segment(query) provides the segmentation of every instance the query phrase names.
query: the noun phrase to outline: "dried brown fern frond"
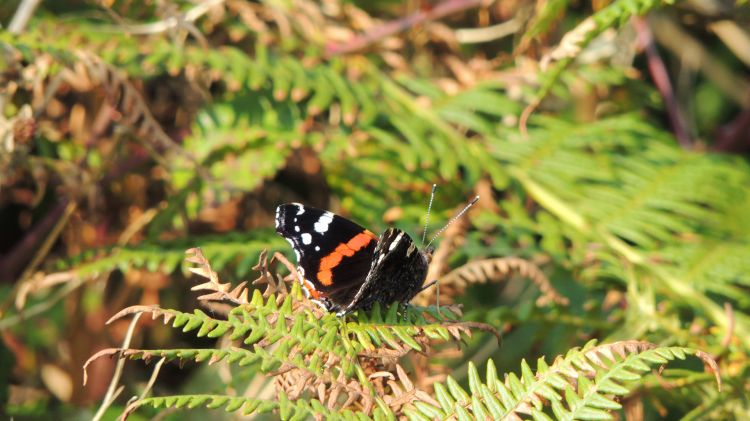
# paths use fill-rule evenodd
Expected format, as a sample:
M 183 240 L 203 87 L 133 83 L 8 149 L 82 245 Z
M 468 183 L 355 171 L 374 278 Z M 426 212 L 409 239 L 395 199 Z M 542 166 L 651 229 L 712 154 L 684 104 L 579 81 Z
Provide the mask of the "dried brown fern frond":
M 105 62 L 99 57 L 92 53 L 79 50 L 74 53 L 79 61 L 72 66 L 65 68 L 60 74 L 61 80 L 80 90 L 87 90 L 94 86 L 100 85 L 104 91 L 106 100 L 119 114 L 118 122 L 131 130 L 141 139 L 146 139 L 145 146 L 158 155 L 166 151 L 183 157 L 194 166 L 195 170 L 205 179 L 209 179 L 210 175 L 201 166 L 195 156 L 189 153 L 167 134 L 153 115 L 140 92 L 129 80 L 126 74 L 121 70 Z
M 542 294 L 537 301 L 537 305 L 545 305 L 551 302 L 562 305 L 568 305 L 568 299 L 560 295 L 540 268 L 530 261 L 515 257 L 503 257 L 471 261 L 440 278 L 440 284 L 441 288 L 447 287 L 455 294 L 461 293 L 469 284 L 477 283 L 496 282 L 505 280 L 516 274 L 531 280 L 539 289 Z
M 162 149 L 168 149 L 181 150 L 175 142 L 166 134 L 153 116 L 140 93 L 129 81 L 122 71 L 106 63 L 102 59 L 95 55 L 87 52 L 77 51 L 76 55 L 81 65 L 65 70 L 63 74 L 65 81 L 74 86 L 80 85 L 82 81 L 87 81 L 89 85 L 101 85 L 105 92 L 107 100 L 119 111 L 122 116 L 120 122 L 133 129 L 139 135 L 152 141 Z
M 193 273 L 208 279 L 208 281 L 190 288 L 194 291 L 212 291 L 198 297 L 199 300 L 208 301 L 230 301 L 236 305 L 247 304 L 249 292 L 246 287 L 247 281 L 242 282 L 232 289 L 231 283 L 221 283 L 216 272 L 212 269 L 210 264 L 199 247 L 186 250 L 187 256 L 184 261 L 197 265 L 197 267 L 189 267 L 188 270 Z M 261 253 L 259 266 L 263 263 L 265 256 L 265 251 Z
M 270 261 L 266 258 L 267 254 L 265 250 L 260 254 L 259 263 L 251 269 L 260 273 L 259 277 L 251 283 L 255 286 L 266 285 L 266 288 L 263 293 L 263 297 L 268 297 L 274 294 L 281 298 L 285 297 L 289 293 L 286 282 L 291 282 L 296 280 L 297 272 L 293 264 L 281 253 L 275 252 Z M 290 274 L 285 277 L 280 276 L 276 269 L 279 262 L 286 267 Z
M 414 401 L 428 402 L 435 405 L 440 404 L 426 392 L 417 388 L 411 380 L 402 366 L 396 363 L 396 377 L 392 375 L 383 377 L 389 389 L 389 393 L 385 393 L 381 395 L 385 403 L 396 413 L 400 413 L 404 406 Z
M 277 391 L 283 391 L 293 400 L 304 396 L 313 397 L 326 405 L 329 409 L 346 408 L 359 410 L 369 414 L 373 410 L 377 397 L 367 388 L 355 378 L 347 378 L 342 371 L 333 378 L 331 370 L 326 370 L 321 374 L 316 375 L 300 369 L 292 369 L 274 375 L 274 383 Z
M 152 318 L 201 336 L 230 338 L 245 345 L 195 349 L 131 349 L 109 348 L 94 355 L 84 366 L 85 371 L 90 362 L 105 356 L 130 359 L 177 361 L 181 364 L 191 361 L 212 364 L 222 361 L 244 364 L 257 363 L 260 371 L 270 376 L 277 391 L 291 401 L 317 400 L 330 411 L 346 409 L 372 415 L 378 407 L 387 407 L 395 413 L 402 413 L 405 407 L 415 402 L 438 403 L 426 391 L 431 385 L 412 382 L 402 365 L 401 358 L 410 354 L 430 355 L 435 344 L 460 343 L 478 329 L 497 333 L 493 327 L 482 323 L 457 321 L 459 310 L 456 306 L 444 306 L 441 313 L 400 305 L 393 305 L 383 310 L 377 305 L 369 312 L 357 313 L 357 320 L 348 320 L 323 311 L 304 298 L 295 279 L 297 273 L 292 264 L 282 257 L 268 259 L 266 252 L 262 252 L 254 269 L 260 273 L 255 285 L 265 285 L 273 291 L 264 297 L 259 290 L 254 291 L 250 300 L 245 281 L 237 287 L 222 282 L 199 248 L 187 250 L 191 271 L 207 280 L 193 289 L 207 291 L 200 299 L 204 301 L 223 301 L 235 306 L 226 318 L 215 318 L 199 310 L 188 313 L 151 306 L 133 306 L 118 312 L 108 323 L 125 316 L 137 313 L 150 313 Z M 291 273 L 285 277 L 278 275 L 276 265 L 280 263 L 287 266 Z M 290 289 L 286 282 L 292 282 Z
M 472 329 L 489 330 L 497 333 L 491 326 L 480 323 L 445 321 L 441 323 L 428 314 L 424 316 L 425 321 L 434 321 L 436 325 L 410 325 L 380 314 L 376 309 L 369 319 L 346 323 L 340 334 L 344 342 L 361 349 L 348 358 L 350 362 L 356 361 L 356 365 L 361 368 L 361 374 L 356 378 L 346 378 L 339 368 L 343 362 L 340 355 L 317 352 L 304 354 L 302 350 L 305 344 L 291 347 L 288 352 L 290 360 L 302 357 L 306 366 L 312 366 L 312 360 L 324 360 L 323 370 L 318 373 L 285 364 L 275 374 L 277 390 L 284 391 L 290 398 L 313 397 L 324 403 L 329 409 L 344 408 L 371 413 L 377 398 L 381 399 L 397 414 L 402 407 L 415 400 L 426 401 L 432 399 L 423 389 L 415 387 L 400 364 L 401 358 L 408 355 L 431 355 L 433 343 L 439 331 L 446 335 L 437 342 L 444 342 L 449 339 L 457 343 L 472 335 Z M 375 346 L 369 341 L 378 339 L 379 345 Z

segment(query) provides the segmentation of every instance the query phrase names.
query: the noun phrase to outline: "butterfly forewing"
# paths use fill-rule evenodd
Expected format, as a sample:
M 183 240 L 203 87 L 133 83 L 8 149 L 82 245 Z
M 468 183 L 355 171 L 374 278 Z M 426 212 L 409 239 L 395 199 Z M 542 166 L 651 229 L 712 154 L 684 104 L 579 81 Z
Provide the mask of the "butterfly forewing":
M 295 252 L 299 266 L 298 270 L 313 298 L 326 298 L 331 301 L 338 307 L 349 303 L 365 279 L 370 268 L 378 238 L 371 232 L 351 221 L 327 211 L 295 203 L 279 205 L 276 211 L 276 231 L 290 243 Z

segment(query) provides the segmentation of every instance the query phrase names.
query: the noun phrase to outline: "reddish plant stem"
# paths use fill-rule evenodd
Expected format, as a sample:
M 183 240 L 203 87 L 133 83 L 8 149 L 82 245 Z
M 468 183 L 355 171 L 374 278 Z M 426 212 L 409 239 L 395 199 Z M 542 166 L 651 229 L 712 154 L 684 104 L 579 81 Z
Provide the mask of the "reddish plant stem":
M 741 111 L 732 121 L 717 129 L 715 137 L 715 143 L 712 150 L 723 152 L 732 153 L 745 153 L 750 151 L 750 109 L 746 109 Z
M 637 32 L 638 40 L 646 55 L 651 76 L 664 101 L 670 122 L 676 138 L 681 146 L 686 149 L 690 149 L 693 145 L 684 116 L 681 111 L 673 90 L 665 65 L 656 48 L 653 36 L 647 22 L 641 17 L 633 17 L 633 23 Z
M 22 240 L 15 245 L 6 255 L 0 257 L 0 281 L 11 281 L 28 262 L 62 215 L 71 199 L 67 197 L 61 197 L 55 207 L 49 212 L 24 235 Z M 133 152 L 132 156 L 112 169 L 98 181 L 100 185 L 104 185 L 120 177 L 148 161 L 149 157 L 142 149 L 138 148 Z M 91 134 L 85 143 L 88 149 L 92 148 L 111 123 L 114 111 L 110 105 L 105 103 L 100 110 L 95 121 Z
M 328 45 L 326 49 L 326 56 L 330 57 L 349 53 L 360 50 L 371 44 L 391 35 L 404 31 L 423 22 L 440 18 L 456 12 L 477 7 L 487 0 L 446 0 L 427 10 L 420 10 L 410 15 L 383 24 L 383 25 L 373 28 L 368 32 L 360 36 L 355 37 L 346 43 Z
M 0 259 L 0 280 L 8 282 L 15 279 L 16 274 L 20 272 L 23 266 L 27 264 L 30 257 L 62 216 L 69 202 L 68 198 L 62 198 L 54 208 L 43 217 L 30 231 L 26 233 L 21 241 L 6 255 Z

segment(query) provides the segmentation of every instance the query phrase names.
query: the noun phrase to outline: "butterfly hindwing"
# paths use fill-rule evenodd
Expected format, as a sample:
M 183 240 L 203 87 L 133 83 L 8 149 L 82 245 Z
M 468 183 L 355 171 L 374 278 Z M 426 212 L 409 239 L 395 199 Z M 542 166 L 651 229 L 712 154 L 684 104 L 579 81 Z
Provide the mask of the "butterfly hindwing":
M 378 238 L 372 233 L 354 222 L 330 212 L 296 203 L 279 205 L 276 210 L 276 231 L 290 243 L 296 254 L 299 272 L 311 297 L 332 302 L 334 308 L 339 308 L 349 303 L 366 278 L 371 265 Z
M 360 308 L 369 308 L 376 302 L 387 304 L 394 302 L 409 302 L 415 295 L 421 291 L 424 280 L 427 274 L 428 266 L 431 255 L 419 249 L 410 236 L 402 231 L 394 228 L 390 228 L 382 234 L 374 251 L 372 263 L 365 280 L 344 308 L 338 310 L 339 316 Z

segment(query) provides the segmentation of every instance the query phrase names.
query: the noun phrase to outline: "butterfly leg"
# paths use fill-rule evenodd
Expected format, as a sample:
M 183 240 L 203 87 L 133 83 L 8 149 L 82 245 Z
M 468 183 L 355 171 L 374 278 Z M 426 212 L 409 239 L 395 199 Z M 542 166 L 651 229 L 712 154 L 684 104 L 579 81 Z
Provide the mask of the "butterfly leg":
M 439 285 L 439 280 L 436 279 L 423 286 L 421 290 L 419 291 L 421 292 L 433 286 L 434 284 L 436 287 L 436 304 L 437 312 L 440 316 L 441 315 L 440 311 L 439 296 L 440 298 Z
M 408 308 L 413 307 L 410 303 L 406 302 L 399 302 L 398 305 L 399 307 L 399 311 L 403 318 L 403 322 L 408 320 Z
M 419 292 L 425 291 L 426 290 L 434 285 L 438 284 L 438 280 L 434 280 L 430 282 L 422 287 Z

